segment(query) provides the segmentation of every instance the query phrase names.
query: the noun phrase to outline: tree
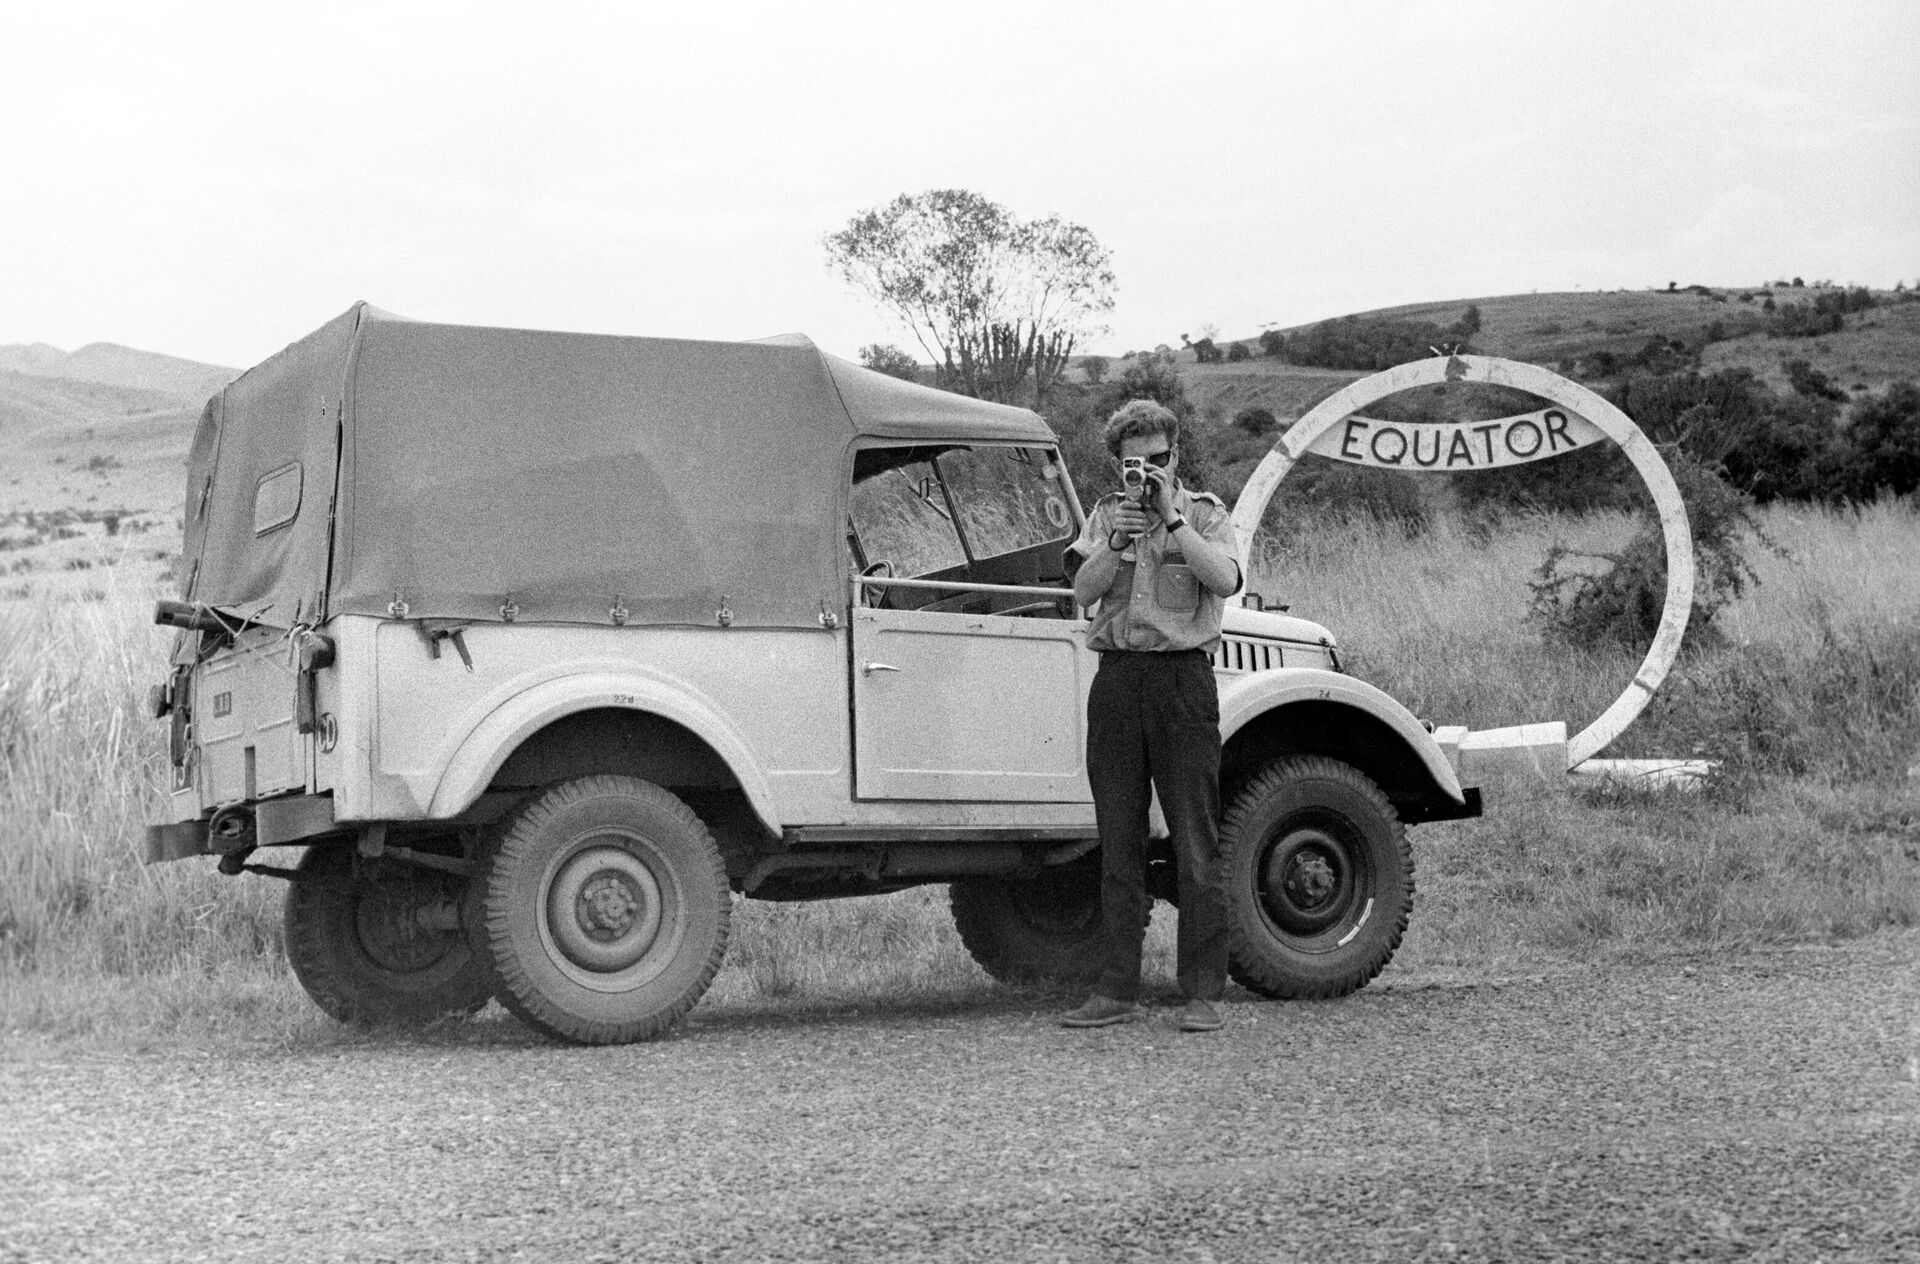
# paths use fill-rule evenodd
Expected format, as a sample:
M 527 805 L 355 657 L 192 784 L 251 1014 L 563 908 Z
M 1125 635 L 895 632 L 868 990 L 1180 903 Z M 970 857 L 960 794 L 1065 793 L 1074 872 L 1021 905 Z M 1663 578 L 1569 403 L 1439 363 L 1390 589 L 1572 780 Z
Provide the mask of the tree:
M 860 363 L 866 368 L 911 382 L 918 380 L 918 363 L 910 354 L 891 344 L 876 344 L 862 346 L 858 353 Z
M 823 238 L 831 269 L 904 323 L 933 361 L 942 386 L 976 397 L 1011 402 L 1030 390 L 1035 404 L 1042 402 L 1067 365 L 1075 341 L 1104 330 L 1098 319 L 1113 307 L 1111 256 L 1088 229 L 1053 216 L 1024 222 L 1006 208 L 969 190 L 946 189 L 899 197 L 854 216 L 843 229 Z

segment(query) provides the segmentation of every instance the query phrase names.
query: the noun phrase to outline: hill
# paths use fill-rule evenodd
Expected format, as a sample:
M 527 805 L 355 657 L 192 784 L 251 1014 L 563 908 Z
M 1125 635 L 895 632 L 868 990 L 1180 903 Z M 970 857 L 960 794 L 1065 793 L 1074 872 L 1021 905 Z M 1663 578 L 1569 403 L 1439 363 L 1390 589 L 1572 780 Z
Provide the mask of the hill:
M 8 456 L 0 471 L 0 574 L 10 577 L 9 590 L 93 591 L 100 567 L 134 564 L 147 571 L 166 567 L 176 552 L 184 457 L 204 401 L 235 375 L 235 370 L 108 343 L 94 343 L 70 353 L 43 343 L 0 347 L 0 447 Z
M 1767 331 L 1767 304 L 1809 303 L 1832 287 L 1773 285 L 1739 288 L 1690 287 L 1667 290 L 1534 293 L 1426 302 L 1360 312 L 1334 320 L 1426 322 L 1444 328 L 1460 320 L 1470 307 L 1478 310 L 1481 328 L 1470 338 L 1474 351 L 1544 365 L 1593 384 L 1603 375 L 1590 372 L 1601 355 L 1628 360 L 1657 338 L 1699 349 L 1702 370 L 1747 367 L 1776 390 L 1786 390 L 1785 361 L 1804 358 L 1853 394 L 1880 393 L 1895 381 L 1920 379 L 1920 302 L 1901 301 L 1909 296 L 1878 291 L 1879 306 L 1848 315 L 1845 329 L 1816 337 L 1775 337 Z M 1238 340 L 1251 352 L 1249 360 L 1202 363 L 1190 347 L 1174 353 L 1190 396 L 1205 415 L 1228 418 L 1250 405 L 1266 407 L 1281 419 L 1291 419 L 1365 372 L 1293 365 L 1262 355 L 1258 335 L 1217 340 L 1223 350 Z M 1287 338 L 1306 333 L 1322 322 L 1277 330 Z
M 236 370 L 99 341 L 69 353 L 43 343 L 0 346 L 0 372 L 122 387 L 155 392 L 199 404 L 238 374 Z

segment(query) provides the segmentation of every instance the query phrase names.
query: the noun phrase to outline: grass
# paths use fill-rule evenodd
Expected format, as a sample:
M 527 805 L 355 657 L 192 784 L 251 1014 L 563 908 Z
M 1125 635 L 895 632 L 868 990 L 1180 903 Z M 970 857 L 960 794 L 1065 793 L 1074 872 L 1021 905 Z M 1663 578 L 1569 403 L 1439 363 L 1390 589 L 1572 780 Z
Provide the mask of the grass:
M 1560 786 L 1490 784 L 1485 819 L 1425 826 L 1414 832 L 1420 896 L 1393 974 L 1504 970 L 1540 960 L 1724 950 L 1856 936 L 1920 921 L 1920 780 L 1906 771 L 1920 760 L 1920 517 L 1910 503 L 1886 502 L 1854 512 L 1772 508 L 1765 521 L 1785 556 L 1758 556 L 1762 585 L 1722 614 L 1718 641 L 1685 657 L 1659 702 L 1610 754 L 1713 755 L 1728 769 L 1704 795 L 1574 793 Z M 91 591 L 0 600 L 0 1045 L 144 1044 L 215 1038 L 300 1045 L 352 1039 L 308 1005 L 282 960 L 278 883 L 219 877 L 207 861 L 141 866 L 140 829 L 162 802 L 165 725 L 145 718 L 144 689 L 163 674 L 168 635 L 147 625 L 153 592 L 112 565 L 92 573 Z M 1421 537 L 1362 527 L 1304 536 L 1266 563 L 1255 587 L 1336 631 L 1350 668 L 1436 721 L 1485 727 L 1560 718 L 1576 729 L 1605 708 L 1637 669 L 1636 652 L 1548 648 L 1525 626 L 1526 578 L 1552 542 L 1606 545 L 1630 529 L 1623 518 L 1539 519 L 1510 524 L 1485 539 L 1444 515 Z M 968 958 L 951 928 L 942 888 L 924 888 L 876 899 L 807 905 L 738 903 L 729 958 L 700 1013 L 786 1013 L 836 1007 L 1034 999 L 993 986 Z M 1171 916 L 1162 908 L 1150 937 L 1149 977 L 1170 978 Z

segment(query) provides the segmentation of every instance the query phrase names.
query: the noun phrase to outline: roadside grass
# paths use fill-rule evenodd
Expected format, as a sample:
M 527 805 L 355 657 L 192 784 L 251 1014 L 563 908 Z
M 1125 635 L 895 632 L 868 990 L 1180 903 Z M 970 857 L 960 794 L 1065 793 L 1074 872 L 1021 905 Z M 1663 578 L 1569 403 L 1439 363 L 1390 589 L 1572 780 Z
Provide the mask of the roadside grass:
M 1703 794 L 1572 791 L 1558 784 L 1489 784 L 1484 819 L 1424 826 L 1413 832 L 1419 889 L 1409 933 L 1386 978 L 1523 971 L 1538 965 L 1849 938 L 1920 923 L 1920 779 L 1906 773 L 1920 758 L 1920 518 L 1911 502 L 1888 502 L 1849 512 L 1771 508 L 1765 522 L 1786 555 L 1757 557 L 1763 584 L 1719 617 L 1720 635 L 1685 657 L 1658 702 L 1609 754 L 1707 755 L 1724 767 Z M 218 877 L 209 862 L 140 865 L 141 828 L 162 802 L 166 725 L 145 718 L 144 689 L 162 676 L 168 635 L 148 625 L 153 591 L 109 567 L 87 600 L 56 594 L 0 601 L 0 1050 L 99 1044 L 122 1048 L 210 1039 L 304 1046 L 362 1038 L 325 1020 L 304 998 L 282 959 L 279 883 Z M 1360 527 L 1301 538 L 1254 585 L 1337 633 L 1349 668 L 1437 722 L 1486 727 L 1561 718 L 1575 730 L 1604 709 L 1637 670 L 1638 654 L 1548 648 L 1524 625 L 1525 579 L 1553 541 L 1599 545 L 1622 538 L 1626 520 L 1542 518 L 1511 523 L 1484 538 L 1445 516 L 1422 537 Z M 1053 1005 L 1054 993 L 998 987 L 971 962 L 952 929 L 943 887 L 820 905 L 737 902 L 732 948 L 700 1015 L 803 1014 L 837 1009 L 960 1003 Z M 1171 982 L 1172 914 L 1160 908 L 1149 939 L 1149 986 Z M 459 1039 L 517 1040 L 518 1027 L 492 1008 Z

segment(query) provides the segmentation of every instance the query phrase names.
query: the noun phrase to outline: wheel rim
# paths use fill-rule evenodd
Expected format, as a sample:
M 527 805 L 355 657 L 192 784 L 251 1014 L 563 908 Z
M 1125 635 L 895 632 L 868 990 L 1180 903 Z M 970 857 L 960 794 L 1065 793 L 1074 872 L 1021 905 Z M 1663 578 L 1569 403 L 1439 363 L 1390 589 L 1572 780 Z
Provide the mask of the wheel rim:
M 1308 951 L 1327 950 L 1345 943 L 1372 914 L 1371 873 L 1362 835 L 1352 823 L 1335 813 L 1317 812 L 1290 817 L 1268 835 L 1254 866 L 1256 904 L 1270 929 Z
M 365 957 L 380 968 L 401 975 L 422 973 L 440 963 L 448 954 L 463 944 L 461 933 L 424 929 L 420 923 L 420 913 L 448 900 L 447 893 L 436 884 L 375 885 L 363 891 L 354 902 L 354 929 Z
M 540 906 L 539 933 L 552 963 L 576 982 L 595 991 L 624 992 L 656 974 L 671 961 L 680 926 L 680 894 L 670 871 L 644 837 L 624 831 L 599 831 L 575 841 L 550 865 L 545 881 L 546 895 Z

